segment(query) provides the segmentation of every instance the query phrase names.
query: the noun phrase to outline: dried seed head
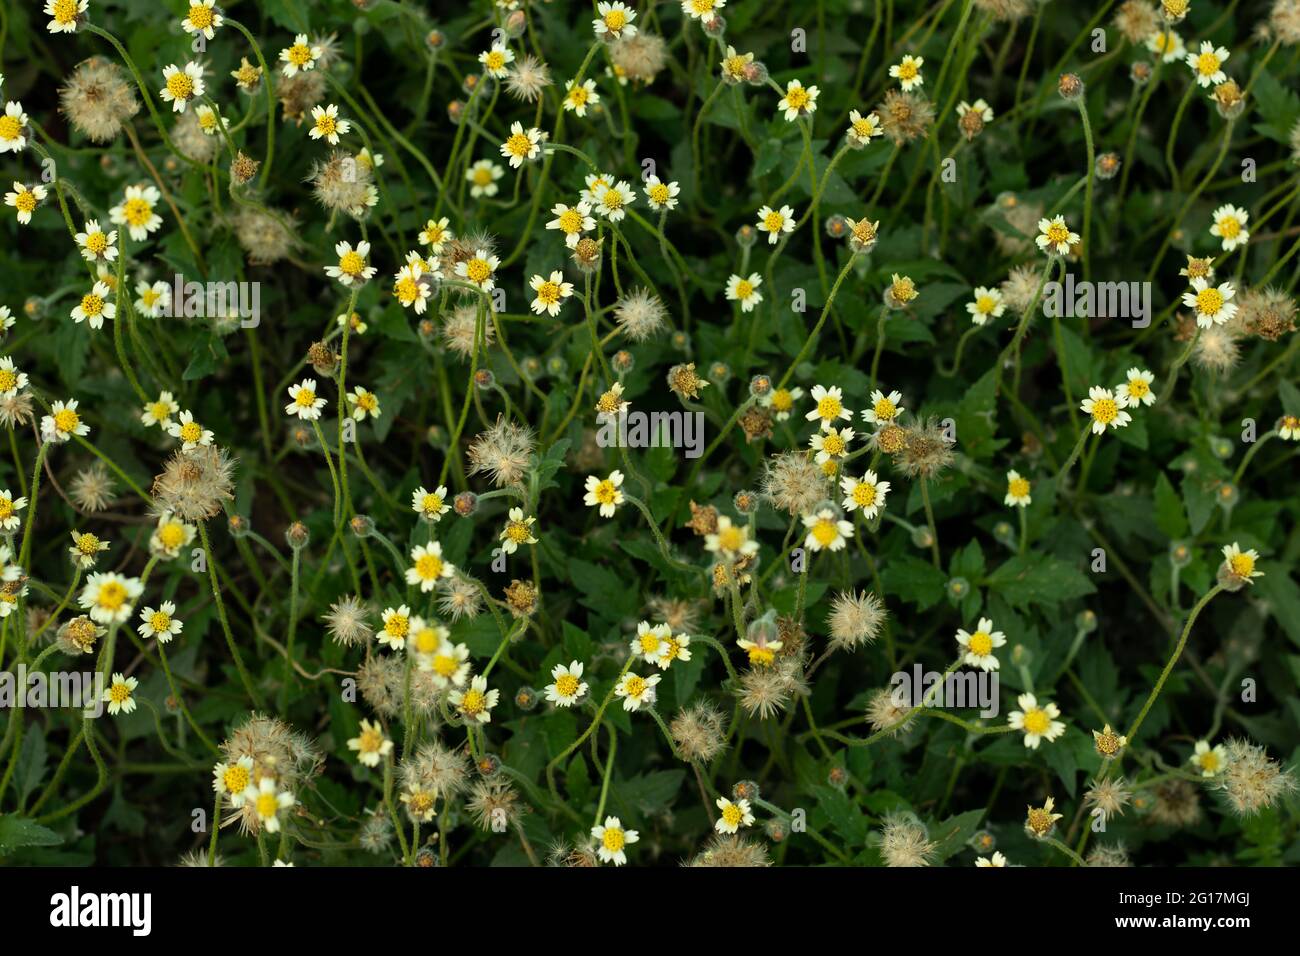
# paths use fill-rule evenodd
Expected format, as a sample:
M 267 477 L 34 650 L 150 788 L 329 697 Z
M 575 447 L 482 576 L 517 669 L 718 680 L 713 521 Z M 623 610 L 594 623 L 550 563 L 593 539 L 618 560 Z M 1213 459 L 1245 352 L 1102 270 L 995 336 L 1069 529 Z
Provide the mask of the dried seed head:
M 233 473 L 235 462 L 225 450 L 214 445 L 196 447 L 190 451 L 178 450 L 168 459 L 161 474 L 155 478 L 152 494 L 160 507 L 189 522 L 204 521 L 220 513 L 225 502 L 233 500 Z
M 134 88 L 124 73 L 116 64 L 95 55 L 81 63 L 60 90 L 60 109 L 68 118 L 74 128 L 94 143 L 107 143 L 118 136 L 124 123 L 136 115 L 139 105 Z

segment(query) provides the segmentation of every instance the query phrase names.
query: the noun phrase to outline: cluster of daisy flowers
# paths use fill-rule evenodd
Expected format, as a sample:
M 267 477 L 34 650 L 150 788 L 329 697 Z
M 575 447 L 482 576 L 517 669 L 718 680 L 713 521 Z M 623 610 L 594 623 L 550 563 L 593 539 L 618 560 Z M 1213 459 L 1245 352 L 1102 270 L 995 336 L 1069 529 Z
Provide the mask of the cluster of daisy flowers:
M 419 543 L 399 549 L 362 514 L 347 522 L 358 539 L 378 542 L 392 555 L 405 596 L 342 596 L 324 617 L 331 638 L 348 649 L 365 648 L 356 675 L 371 712 L 339 741 L 386 791 L 359 840 L 376 845 L 399 803 L 416 832 L 459 796 L 481 821 L 510 820 L 520 832 L 515 791 L 483 769 L 496 762 L 486 732 L 504 698 L 491 678 L 540 606 L 539 578 L 514 580 L 498 602 L 468 570 L 449 561 L 436 535 L 450 510 L 466 517 L 498 492 L 514 495 L 491 539 L 495 553 L 535 557 L 546 531 L 535 492 L 520 492 L 534 449 L 508 417 L 469 446 L 470 472 L 493 475 L 496 493 L 451 495 L 444 474 L 411 492 Z M 857 545 L 886 518 L 891 485 L 877 471 L 883 459 L 925 489 L 959 458 L 953 440 L 931 420 L 906 415 L 901 391 L 877 388 L 874 365 L 865 407 L 854 413 L 839 386 L 812 384 L 804 411 L 804 389 L 757 375 L 737 418 L 747 437 L 801 415 L 815 427 L 805 443 L 768 458 L 761 492 L 742 491 L 733 498 L 735 517 L 691 501 L 689 527 L 700 540 L 714 589 L 733 619 L 744 669 L 734 672 L 728 650 L 678 606 L 638 623 L 624 665 L 601 701 L 596 657 L 553 664 L 540 696 L 556 710 L 591 710 L 596 731 L 607 705 L 649 716 L 682 760 L 706 762 L 717 753 L 721 718 L 705 706 L 685 707 L 669 727 L 656 710 L 663 677 L 707 648 L 726 660 L 730 690 L 750 717 L 769 718 L 809 695 L 810 676 L 802 590 L 796 615 L 761 614 L 742 595 L 760 592 L 758 508 L 769 503 L 791 515 L 793 543 L 826 560 Z M 448 115 L 494 151 L 490 159 L 457 154 L 456 187 L 487 208 L 508 187 L 585 163 L 581 189 L 575 176 L 540 221 L 560 240 L 581 281 L 550 267 L 518 277 L 532 312 L 550 327 L 569 309 L 593 310 L 590 281 L 609 252 L 634 254 L 622 232 L 634 225 L 659 239 L 683 192 L 679 181 L 608 171 L 561 138 L 562 121 L 594 121 L 646 74 L 611 53 L 607 84 L 588 75 L 592 56 L 558 89 L 555 132 L 540 126 L 549 68 L 526 51 L 517 10 L 506 8 L 491 44 L 474 57 L 482 71 L 463 82 L 469 104 L 456 100 Z M 167 389 L 142 398 L 139 422 L 170 437 L 175 457 L 154 490 L 165 509 L 151 517 L 150 566 L 137 577 L 97 569 L 112 543 L 77 529 L 69 549 L 81 614 L 58 629 L 59 647 L 91 655 L 121 626 L 132 626 L 165 659 L 165 647 L 185 630 L 171 599 L 142 604 L 154 562 L 179 559 L 229 496 L 228 467 L 209 429 Z M 318 162 L 312 174 L 319 195 L 337 173 L 343 224 L 361 226 L 361 238 L 335 240 L 323 270 L 348 302 L 336 326 L 307 356 L 317 375 L 286 378 L 284 413 L 296 436 L 313 434 L 339 491 L 332 449 L 342 469 L 346 452 L 326 441 L 327 387 L 338 384 L 339 419 L 380 419 L 380 395 L 356 383 L 344 393 L 340 357 L 328 344 L 366 333 L 357 298 L 379 273 L 365 217 L 380 206 L 379 155 L 367 147 Z M 467 355 L 476 360 L 491 342 L 509 258 L 459 210 L 444 217 L 442 197 L 419 215 L 418 246 L 405 252 L 385 293 L 419 318 L 461 295 L 471 302 Z M 69 319 L 96 332 L 133 314 L 153 319 L 165 313 L 171 289 L 141 271 L 133 298 L 120 286 L 126 262 L 164 226 L 160 180 L 126 185 L 117 204 L 96 214 L 78 200 L 69 238 L 88 275 Z M 222 809 L 250 833 L 279 832 L 323 759 L 312 743 L 277 720 L 253 715 L 225 739 L 212 781 Z M 326 103 L 322 76 L 338 52 L 332 39 L 300 33 L 274 59 L 279 85 L 321 83 L 316 100 L 284 115 L 305 123 L 314 148 L 350 146 L 369 125 L 351 98 Z M 723 42 L 722 0 L 683 0 L 682 15 L 717 43 L 719 84 L 762 86 L 773 96 L 764 108 L 810 137 L 822 90 L 797 78 L 778 85 L 755 55 Z M 899 146 L 927 125 L 925 58 L 905 53 L 885 71 L 896 84 L 876 110 L 849 109 L 840 150 L 860 150 L 883 136 Z M 815 212 L 816 202 L 801 213 L 777 196 L 741 226 L 742 265 L 711 289 L 746 315 L 780 294 L 770 276 L 749 267 L 750 247 L 763 236 L 773 258 Z M 208 67 L 201 57 L 166 64 L 153 91 L 179 124 L 192 118 L 201 134 L 226 145 L 245 126 L 224 117 Z M 1249 776 L 1279 772 L 1254 749 L 1201 740 L 1188 759 L 1193 772 L 1224 785 L 1237 808 L 1266 805 L 1285 783 L 1250 790 Z M 1187 53 L 1165 0 L 1166 17 L 1135 38 L 1168 63 L 1183 61 L 1224 110 L 1235 88 L 1223 68 L 1230 52 L 1207 41 Z M 1155 403 L 1154 373 L 1134 366 L 1115 389 L 1093 386 L 1079 407 L 1091 420 L 1082 438 L 1130 425 L 1132 411 Z M 834 598 L 827 620 L 829 652 L 874 643 L 885 622 L 884 602 L 874 593 L 847 591 Z M 1214 283 L 1214 263 L 1189 258 L 1185 304 L 1202 331 L 1232 323 L 1239 309 L 1235 282 Z M 0 491 L 1 618 L 27 595 L 24 553 L 11 547 L 32 500 Z M 574 493 L 601 521 L 653 515 L 607 462 Z M 1067 729 L 1060 710 L 1042 690 L 1020 694 L 1004 730 L 1019 732 L 1028 751 L 1057 742 Z M 590 34 L 610 52 L 655 39 L 649 12 L 600 0 Z M 705 804 L 717 835 L 734 837 L 771 808 L 747 782 Z M 603 808 L 576 855 L 622 866 L 641 835 Z M 666 310 L 652 290 L 620 291 L 614 317 L 629 341 L 640 342 L 667 325 Z M 980 616 L 955 634 L 959 666 L 998 671 L 1006 635 Z M 497 653 L 481 667 L 452 627 L 484 609 L 513 616 Z M 1051 259 L 1079 257 L 1086 242 L 1062 213 L 1029 218 L 1026 234 Z M 48 403 L 38 431 L 51 446 L 90 436 L 76 399 Z M 925 828 L 901 816 L 886 821 L 881 848 L 887 860 L 926 860 Z M 539 104 L 536 119 L 493 124 L 506 137 L 497 144 L 481 112 L 482 88 Z M 1250 244 L 1250 213 L 1226 203 L 1215 210 L 1209 232 L 1226 255 Z M 1240 590 L 1262 576 L 1257 551 L 1225 544 L 1217 581 L 1222 590 Z M 964 310 L 977 328 L 1024 304 L 1003 287 L 976 286 Z M 1131 796 L 1106 763 L 1084 799 L 1096 815 L 1120 814 Z M 7 101 L 0 122 L 0 153 L 21 152 L 33 144 L 33 124 L 20 103 Z M 197 0 L 179 24 L 187 35 L 214 40 L 222 29 L 242 28 L 207 0 Z M 849 240 L 850 260 L 875 248 L 880 221 L 835 216 L 826 229 Z M 23 227 L 50 197 L 51 187 L 15 180 L 5 199 Z M 70 35 L 86 23 L 87 0 L 46 0 L 49 32 Z M 595 404 L 597 419 L 630 411 L 623 389 L 630 353 L 610 363 L 619 371 Z M 139 681 L 116 670 L 103 697 L 112 715 L 133 713 Z M 985 99 L 954 108 L 961 136 L 970 142 L 995 116 Z M 0 397 L 35 394 L 26 374 L 7 357 L 0 360 Z M 668 373 L 669 388 L 685 401 L 710 384 L 685 362 Z M 874 730 L 892 733 L 909 719 L 877 695 L 866 713 Z M 910 277 L 894 273 L 884 295 L 886 308 L 905 310 L 920 294 Z M 1025 820 L 1029 834 L 1047 839 L 1060 818 L 1049 795 Z M 1032 503 L 1030 479 L 1009 469 L 1003 503 L 1021 512 Z M 1116 761 L 1129 740 L 1106 725 L 1092 736 L 1103 761 Z M 245 94 L 273 81 L 245 58 L 231 77 Z M 452 749 L 411 722 L 465 732 L 465 747 Z M 307 530 L 296 522 L 287 534 L 296 573 Z M 1275 431 L 1284 440 L 1300 440 L 1300 421 L 1286 415 Z M 1005 867 L 1006 856 L 979 845 L 978 866 Z M 216 467 L 216 484 L 195 496 L 192 484 Z M 491 371 L 479 368 L 470 387 L 495 387 Z M 528 710 L 539 695 L 525 687 L 513 702 Z M 469 784 L 466 749 L 484 781 Z M 241 173 L 238 157 L 231 165 L 232 196 Z M 240 152 L 247 177 L 258 167 Z

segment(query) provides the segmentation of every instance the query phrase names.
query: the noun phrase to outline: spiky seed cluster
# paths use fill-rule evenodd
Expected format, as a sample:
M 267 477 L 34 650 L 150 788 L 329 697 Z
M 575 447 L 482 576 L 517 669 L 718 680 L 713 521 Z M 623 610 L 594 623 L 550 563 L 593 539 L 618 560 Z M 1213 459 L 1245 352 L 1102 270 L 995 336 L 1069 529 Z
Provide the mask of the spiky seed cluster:
M 534 448 L 534 437 L 530 428 L 519 425 L 500 416 L 494 425 L 477 436 L 469 446 L 466 454 L 471 465 L 470 474 L 486 474 L 497 488 L 520 484 L 526 475 Z
M 831 611 L 827 621 L 830 631 L 830 644 L 838 650 L 851 651 L 865 644 L 875 643 L 887 616 L 883 603 L 875 594 L 868 592 L 841 592 L 833 599 Z
M 1271 806 L 1281 797 L 1295 790 L 1296 784 L 1293 772 L 1269 757 L 1265 749 L 1242 739 L 1232 739 L 1225 744 L 1226 766 L 1217 783 L 1224 793 L 1231 808 L 1240 816 L 1251 816 Z
M 165 463 L 163 472 L 155 478 L 151 493 L 160 507 L 189 522 L 204 521 L 220 513 L 225 502 L 233 500 L 233 473 L 235 462 L 225 450 L 214 445 L 196 447 L 190 451 L 176 451 Z
M 706 764 L 713 760 L 725 747 L 725 728 L 723 716 L 719 710 L 706 700 L 701 700 L 686 708 L 681 709 L 670 725 L 670 730 L 678 752 L 685 761 Z
M 115 64 L 95 55 L 82 62 L 74 71 L 60 90 L 60 108 L 74 128 L 94 143 L 107 143 L 118 137 L 124 123 L 136 115 L 140 107 L 134 88 L 123 70 Z
M 887 867 L 928 867 L 934 861 L 937 845 L 929 840 L 926 828 L 913 815 L 889 814 L 885 819 L 877 837 L 880 853 Z
M 824 496 L 824 482 L 821 470 L 811 458 L 798 452 L 783 452 L 767 459 L 764 466 L 762 489 L 765 496 L 775 507 L 793 516 L 811 513 L 814 507 Z
M 687 866 L 694 867 L 768 867 L 772 865 L 766 848 L 762 843 L 737 835 L 715 835 L 702 851 L 688 861 Z

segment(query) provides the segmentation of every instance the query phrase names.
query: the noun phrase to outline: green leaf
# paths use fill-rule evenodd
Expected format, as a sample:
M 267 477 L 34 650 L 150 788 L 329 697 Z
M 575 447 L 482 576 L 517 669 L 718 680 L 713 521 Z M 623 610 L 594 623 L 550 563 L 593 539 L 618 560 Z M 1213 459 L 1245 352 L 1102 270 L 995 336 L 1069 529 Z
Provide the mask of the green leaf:
M 909 555 L 888 559 L 881 572 L 882 583 L 887 592 L 917 605 L 921 611 L 938 603 L 943 597 L 948 577 L 931 563 Z
M 1154 490 L 1156 524 L 1160 531 L 1172 540 L 1185 537 L 1189 530 L 1181 499 L 1164 473 L 1162 471 L 1157 477 Z
M 6 855 L 24 847 L 43 846 L 54 846 L 63 842 L 63 838 L 53 831 L 36 823 L 30 819 L 13 814 L 0 815 L 0 856 Z
M 1076 567 L 1052 556 L 1018 556 L 1012 558 L 992 573 L 986 580 L 987 587 L 995 591 L 1013 607 L 1024 608 L 1034 604 L 1054 607 L 1064 602 L 1094 593 L 1096 589 L 1092 582 Z

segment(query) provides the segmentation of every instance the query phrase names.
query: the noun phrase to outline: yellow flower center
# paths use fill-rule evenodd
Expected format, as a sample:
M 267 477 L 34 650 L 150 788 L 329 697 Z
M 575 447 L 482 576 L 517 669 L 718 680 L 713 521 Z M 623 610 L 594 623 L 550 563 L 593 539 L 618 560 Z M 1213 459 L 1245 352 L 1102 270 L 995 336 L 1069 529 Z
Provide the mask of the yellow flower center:
M 730 551 L 737 551 L 743 546 L 745 539 L 745 535 L 741 527 L 733 526 L 719 530 L 718 535 L 719 546 L 721 550 Z
M 97 255 L 102 255 L 108 247 L 108 243 L 106 235 L 102 232 L 96 232 L 88 234 L 85 245 L 88 250 Z
M 1117 419 L 1118 411 L 1117 403 L 1113 400 L 1108 398 L 1104 398 L 1094 402 L 1092 409 L 1093 418 L 1104 425 L 1109 424 Z
M 1215 315 L 1220 311 L 1224 303 L 1223 295 L 1216 288 L 1207 288 L 1198 293 L 1196 300 L 1196 307 L 1198 312 L 1204 315 Z
M 632 675 L 627 678 L 624 687 L 628 697 L 637 698 L 646 692 L 647 686 L 645 679 L 639 676 Z
M 1008 487 L 1008 492 L 1014 498 L 1020 498 L 1028 496 L 1030 492 L 1030 485 L 1029 481 L 1023 478 L 1018 478 L 1009 480 Z
M 484 694 L 476 689 L 471 689 L 463 695 L 461 706 L 461 710 L 466 714 L 472 716 L 476 715 L 484 709 L 486 704 L 486 699 Z
M 171 75 L 166 82 L 166 89 L 178 100 L 186 100 L 192 97 L 194 93 L 194 83 L 192 77 L 182 69 Z
M 299 388 L 296 393 L 295 398 L 295 405 L 300 408 L 310 408 L 314 406 L 316 399 L 316 395 L 314 390 L 306 388 Z
M 1229 216 L 1220 221 L 1218 225 L 1222 238 L 1233 239 L 1239 235 L 1241 230 L 1241 224 L 1237 218 Z
M 866 119 L 859 119 L 852 124 L 853 130 L 860 138 L 869 139 L 872 135 L 874 131 L 874 124 L 870 121 Z
M 905 81 L 910 81 L 916 78 L 919 74 L 919 70 L 912 61 L 905 60 L 899 65 L 898 75 L 898 79 Z
M 250 775 L 248 769 L 239 765 L 234 765 L 226 768 L 222 776 L 223 784 L 229 793 L 242 793 L 248 786 L 250 782 Z
M 53 415 L 56 428 L 59 432 L 72 432 L 77 428 L 80 422 L 78 413 L 70 409 L 63 409 Z
M 493 50 L 488 53 L 485 59 L 485 67 L 491 71 L 499 71 L 504 67 L 505 63 L 504 53 L 497 50 Z
M 76 542 L 76 547 L 80 554 L 87 556 L 91 556 L 97 554 L 100 549 L 100 543 L 98 538 L 92 534 L 87 533 L 80 535 Z
M 165 633 L 169 631 L 171 624 L 171 619 L 170 615 L 162 611 L 156 611 L 151 616 L 149 622 L 152 629 L 158 633 Z
M 611 187 L 606 189 L 602 195 L 601 202 L 608 210 L 616 210 L 621 208 L 624 204 L 624 197 L 620 191 Z
M 0 498 L 0 520 L 7 519 L 14 514 L 14 510 L 12 500 L 8 498 Z
M 573 696 L 577 691 L 579 687 L 579 680 L 571 674 L 565 673 L 560 676 L 556 681 L 555 685 L 556 691 L 559 696 L 568 697 Z
M 109 581 L 101 586 L 97 598 L 97 605 L 105 610 L 116 611 L 122 607 L 127 598 L 126 589 L 119 583 L 115 581 Z
M 1046 236 L 1051 244 L 1056 245 L 1067 244 L 1069 240 L 1069 230 L 1062 222 L 1052 222 L 1046 231 Z
M 1131 379 L 1128 384 L 1128 390 L 1130 395 L 1135 398 L 1140 398 L 1148 394 L 1150 390 L 1149 386 L 1145 380 L 1141 379 Z
M 604 15 L 604 23 L 609 30 L 616 32 L 622 29 L 627 23 L 627 18 L 625 13 L 619 9 L 612 9 Z
M 321 115 L 316 121 L 315 125 L 318 132 L 323 136 L 330 136 L 337 132 L 337 122 L 335 118 L 326 113 Z
M 671 194 L 668 186 L 662 183 L 657 183 L 649 189 L 649 197 L 652 202 L 656 204 L 663 204 L 668 202 L 671 198 Z
M 120 705 L 125 703 L 130 700 L 131 692 L 129 686 L 124 683 L 114 683 L 110 689 L 110 697 L 112 703 Z
M 147 224 L 152 214 L 152 207 L 146 200 L 139 198 L 134 198 L 126 201 L 123 207 L 123 216 L 129 225 L 139 227 Z
M 548 280 L 542 283 L 536 290 L 538 300 L 549 306 L 559 301 L 561 297 L 561 287 L 556 283 Z
M 791 87 L 787 88 L 786 99 L 790 108 L 799 109 L 806 107 L 810 100 L 809 93 L 805 87 Z
M 505 531 L 508 539 L 518 544 L 527 542 L 531 536 L 529 525 L 525 522 L 521 521 L 511 521 L 507 523 Z
M 883 398 L 874 403 L 873 410 L 876 417 L 877 421 L 888 421 L 893 419 L 897 413 L 897 409 L 894 403 L 887 398 Z
M 693 13 L 699 16 L 712 11 L 716 0 L 689 0 L 690 7 Z
M 190 443 L 199 441 L 202 436 L 202 428 L 198 423 L 191 421 L 183 425 L 180 430 L 180 436 L 183 441 Z
M 1211 773 L 1216 773 L 1220 766 L 1220 760 L 1218 754 L 1211 750 L 1197 756 L 1197 763 L 1203 771 Z
M 829 395 L 819 400 L 817 407 L 818 416 L 825 420 L 830 420 L 839 416 L 842 409 L 842 405 L 839 399 Z
M 1220 67 L 1220 58 L 1213 52 L 1204 52 L 1197 57 L 1196 66 L 1197 70 L 1200 75 L 1209 77 L 1218 72 Z
M 81 308 L 88 318 L 100 315 L 103 310 L 104 304 L 104 300 L 98 295 L 94 293 L 89 293 L 84 295 L 81 301 Z
M 362 731 L 359 735 L 359 750 L 363 753 L 374 753 L 379 751 L 383 743 L 383 736 L 377 729 L 369 728 Z
M 428 515 L 440 514 L 443 506 L 443 500 L 441 496 L 431 493 L 425 495 L 422 500 L 422 510 Z
M 768 231 L 772 233 L 779 232 L 783 227 L 786 218 L 778 211 L 771 211 L 763 218 L 763 227 Z
M 583 218 L 577 210 L 572 209 L 568 209 L 558 217 L 560 229 L 564 232 L 570 234 L 580 232 L 583 225 Z
M 13 140 L 18 138 L 21 132 L 22 126 L 19 117 L 7 115 L 0 116 L 0 139 L 9 140 Z
M 793 397 L 788 389 L 779 389 L 772 393 L 772 407 L 781 412 L 787 412 L 791 410 L 793 405 Z
M 363 392 L 357 396 L 355 400 L 358 407 L 364 411 L 369 412 L 376 412 L 378 409 L 378 402 L 376 397 L 373 393 Z
M 195 4 L 190 6 L 188 16 L 191 25 L 197 29 L 201 30 L 205 29 L 213 24 L 214 17 L 212 8 L 201 4 Z
M 749 660 L 751 665 L 762 667 L 771 666 L 775 659 L 775 652 L 767 646 L 751 648 L 748 653 Z
M 488 167 L 478 167 L 472 171 L 473 179 L 474 183 L 479 186 L 486 186 L 491 184 L 493 180 L 492 168 Z
M 25 212 L 29 213 L 35 210 L 37 203 L 37 199 L 34 193 L 25 189 L 17 194 L 15 202 L 16 208 L 21 212 Z M 4 119 L 11 119 L 5 116 L 0 122 L 0 136 L 7 139 L 14 138 L 7 136 L 3 136 L 3 131 Z
M 448 655 L 438 655 L 434 657 L 433 666 L 434 672 L 440 676 L 446 678 L 450 678 L 455 672 L 459 666 L 459 662 L 455 657 Z
M 16 389 L 17 385 L 17 377 L 15 373 L 7 369 L 0 369 L 0 393 L 6 393 Z
M 985 295 L 977 297 L 976 304 L 976 309 L 980 314 L 989 315 L 995 310 L 997 303 L 991 296 Z
M 1053 822 L 1050 814 L 1045 809 L 1039 808 L 1033 808 L 1028 811 L 1027 821 L 1031 830 L 1039 835 L 1046 834 L 1052 827 Z
M 823 546 L 828 546 L 836 540 L 839 534 L 837 525 L 833 520 L 823 518 L 818 520 L 812 529 L 812 533 L 815 539 Z
M 618 491 L 612 481 L 607 479 L 600 482 L 593 490 L 593 494 L 599 504 L 603 505 L 610 504 L 615 504 Z
M 576 106 L 582 106 L 586 104 L 588 100 L 590 91 L 584 86 L 580 85 L 576 85 L 569 90 L 568 96 L 569 102 Z
M 1229 564 L 1233 573 L 1240 577 L 1249 577 L 1255 569 L 1255 560 L 1250 554 L 1240 553 L 1235 555 L 1230 559 Z
M 365 261 L 363 257 L 355 251 L 349 251 L 339 258 L 339 269 L 344 273 L 351 276 L 358 276 L 363 273 L 365 266 Z
M 425 580 L 435 579 L 441 575 L 443 568 L 443 562 L 440 557 L 430 554 L 425 554 L 416 562 L 416 570 L 420 577 Z
M 76 19 L 78 8 L 77 0 L 55 0 L 52 10 L 52 18 L 61 25 L 65 25 L 72 22 Z
M 468 261 L 466 268 L 466 273 L 471 282 L 478 284 L 485 282 L 491 275 L 491 268 L 485 260 L 476 257 Z
M 971 652 L 978 656 L 987 656 L 993 651 L 993 642 L 990 634 L 982 630 L 974 633 L 971 637 L 968 645 Z
M 1034 708 L 1025 714 L 1023 725 L 1025 730 L 1031 734 L 1040 735 L 1045 734 L 1050 728 L 1050 719 L 1046 712 L 1039 708 Z
M 736 286 L 736 297 L 740 300 L 746 300 L 753 294 L 754 288 L 752 284 L 747 280 L 740 280 Z
M 863 482 L 855 486 L 852 493 L 852 498 L 857 505 L 864 508 L 869 507 L 875 504 L 877 497 L 877 493 L 875 485 Z
M 409 630 L 409 621 L 406 616 L 399 614 L 392 614 L 384 624 L 385 631 L 390 637 L 397 638 L 405 638 Z
M 743 813 L 737 805 L 729 802 L 722 811 L 721 814 L 723 822 L 730 827 L 734 828 L 739 826 L 743 820 Z
M 507 150 L 513 155 L 519 157 L 527 157 L 531 151 L 533 146 L 531 139 L 523 133 L 515 133 L 509 136 L 505 144 Z
M 309 63 L 313 59 L 311 50 L 309 46 L 305 44 L 295 44 L 288 49 L 287 57 L 290 63 L 300 68 Z
M 842 437 L 835 433 L 830 433 L 824 438 L 822 446 L 823 451 L 832 456 L 837 457 L 843 455 L 846 449 L 846 445 Z
M 431 226 L 424 229 L 423 236 L 426 244 L 433 245 L 441 243 L 445 234 L 444 228 L 438 226 Z
M 606 828 L 603 833 L 602 842 L 603 847 L 608 851 L 615 854 L 623 850 L 625 843 L 625 837 L 622 829 Z M 702 0 L 693 0 L 694 3 L 697 7 Z M 711 2 L 711 0 L 703 0 L 703 2 Z
M 255 805 L 258 815 L 263 819 L 271 819 L 275 816 L 279 808 L 278 799 L 274 793 L 259 793 Z
M 419 284 L 408 276 L 405 276 L 395 283 L 394 289 L 394 293 L 404 305 L 408 305 L 419 297 L 420 291 Z

